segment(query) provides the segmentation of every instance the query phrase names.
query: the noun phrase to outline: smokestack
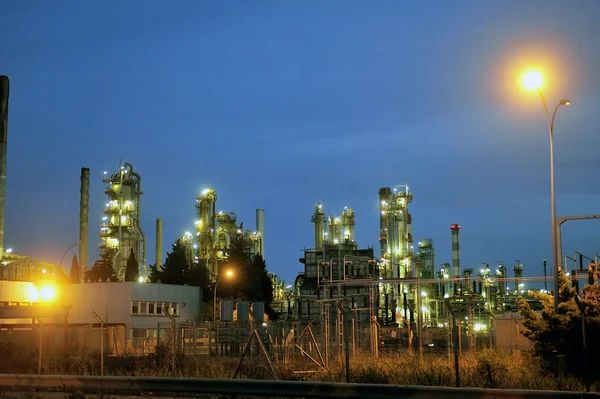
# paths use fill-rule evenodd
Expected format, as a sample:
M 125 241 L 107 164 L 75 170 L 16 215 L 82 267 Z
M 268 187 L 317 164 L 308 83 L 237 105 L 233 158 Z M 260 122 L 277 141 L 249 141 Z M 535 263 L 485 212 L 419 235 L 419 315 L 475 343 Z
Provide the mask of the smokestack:
M 82 282 L 87 268 L 88 233 L 89 209 L 89 196 L 90 176 L 90 172 L 89 168 L 81 167 L 80 188 L 80 211 L 79 254 L 80 279 Z
M 459 235 L 460 225 L 456 224 L 451 224 L 452 240 L 452 257 L 453 273 L 452 277 L 456 278 L 460 278 L 460 250 Z
M 260 234 L 259 251 L 258 251 L 263 258 L 264 259 L 265 258 L 264 249 L 264 209 L 256 209 L 256 231 Z
M 452 242 L 452 253 L 453 273 L 452 277 L 456 278 L 460 278 L 460 250 L 459 235 L 460 225 L 456 224 L 451 224 Z M 454 286 L 454 295 L 459 295 L 459 281 L 455 279 Z
M 4 251 L 4 235 L 5 213 L 6 187 L 6 178 L 7 138 L 8 116 L 9 83 L 8 76 L 0 76 L 0 258 L 2 258 Z
M 155 258 L 155 264 L 157 267 L 162 264 L 162 232 L 163 228 L 162 224 L 162 220 L 161 218 L 157 218 L 156 223 L 156 246 L 155 251 L 156 249 Z

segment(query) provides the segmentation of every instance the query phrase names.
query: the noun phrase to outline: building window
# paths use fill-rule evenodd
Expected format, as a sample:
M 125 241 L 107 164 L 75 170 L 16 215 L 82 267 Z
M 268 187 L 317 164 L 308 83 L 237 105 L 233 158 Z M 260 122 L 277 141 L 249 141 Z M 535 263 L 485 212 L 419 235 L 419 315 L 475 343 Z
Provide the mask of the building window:
M 139 313 L 143 315 L 146 315 L 148 312 L 147 307 L 148 309 L 148 303 L 146 302 L 141 302 L 140 305 L 140 311 Z
M 135 338 L 146 338 L 147 334 L 147 330 L 145 329 L 137 329 L 137 328 L 132 330 L 132 337 Z
M 151 314 L 155 314 L 155 303 L 148 303 L 148 314 L 153 315 Z
M 134 314 L 138 314 L 139 312 L 139 302 L 132 302 L 131 305 L 131 313 Z
M 157 303 L 156 306 L 156 314 L 158 315 L 162 315 L 162 311 L 163 303 Z

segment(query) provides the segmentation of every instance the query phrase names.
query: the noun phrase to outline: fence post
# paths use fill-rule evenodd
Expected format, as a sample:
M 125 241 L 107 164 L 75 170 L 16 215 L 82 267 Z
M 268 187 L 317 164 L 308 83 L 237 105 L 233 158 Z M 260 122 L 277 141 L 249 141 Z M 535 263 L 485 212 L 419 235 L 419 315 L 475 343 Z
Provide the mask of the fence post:
M 459 388 L 460 386 L 460 375 L 459 352 L 459 339 L 460 341 L 458 324 L 459 322 L 457 319 L 449 298 L 445 298 L 444 301 L 451 315 L 452 325 L 452 342 L 454 354 L 454 361 L 455 373 L 456 387 Z
M 350 383 L 350 343 L 349 330 L 350 332 L 349 323 L 349 319 L 348 314 L 343 308 L 340 302 L 336 302 L 338 309 L 342 315 L 343 319 L 343 329 L 344 341 L 345 363 L 345 375 L 346 383 Z
M 43 325 L 42 321 L 38 318 L 36 318 L 37 321 L 39 325 L 39 337 L 40 341 L 39 341 L 38 362 L 38 374 L 41 374 L 42 366 L 42 357 L 43 337 Z
M 99 316 L 96 312 L 92 310 L 91 313 L 97 320 L 100 324 L 100 360 L 101 364 L 100 366 L 101 370 L 100 371 L 102 377 L 104 374 L 104 323 L 103 319 L 99 317 Z
M 586 389 L 586 392 L 590 392 L 590 384 L 588 368 L 588 358 L 587 347 L 586 330 L 585 309 L 585 305 L 580 301 L 579 296 L 575 295 L 575 301 L 581 313 L 582 329 L 582 343 L 584 366 L 584 381 Z

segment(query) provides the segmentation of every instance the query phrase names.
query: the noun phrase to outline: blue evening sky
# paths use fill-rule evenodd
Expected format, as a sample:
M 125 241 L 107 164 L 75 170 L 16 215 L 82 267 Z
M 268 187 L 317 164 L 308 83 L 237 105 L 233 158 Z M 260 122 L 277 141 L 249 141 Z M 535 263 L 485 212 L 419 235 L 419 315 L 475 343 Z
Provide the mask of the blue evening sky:
M 41 1 L 3 0 L 0 6 L 0 73 L 11 77 L 5 246 L 18 253 L 57 262 L 63 251 L 78 239 L 80 167 L 91 168 L 90 237 L 90 265 L 97 256 L 98 233 L 104 202 L 102 171 L 115 171 L 121 161 L 131 162 L 143 178 L 143 226 L 148 238 L 148 261 L 153 264 L 155 218 L 164 218 L 164 248 L 194 226 L 196 193 L 209 186 L 218 192 L 218 211 L 235 212 L 246 228 L 254 228 L 254 209 L 265 208 L 266 229 L 265 253 L 268 267 L 289 282 L 302 270 L 301 249 L 314 246 L 311 217 L 314 201 L 325 201 L 327 214 L 337 214 L 347 205 L 356 211 L 356 235 L 361 248 L 378 245 L 378 188 L 408 182 L 415 196 L 412 205 L 414 239 L 433 238 L 437 264 L 451 261 L 450 223 L 461 223 L 462 266 L 478 269 L 482 261 L 493 265 L 502 260 L 511 268 L 517 258 L 524 264 L 526 276 L 542 275 L 542 259 L 551 260 L 548 141 L 546 123 L 539 98 L 520 89 L 517 75 L 532 64 L 546 71 L 545 95 L 551 108 L 564 96 L 574 104 L 559 111 L 555 129 L 558 215 L 600 214 L 599 150 L 600 50 L 600 2 L 592 0 L 556 1 L 402 1 L 309 0 L 305 1 Z M 564 224 L 564 252 L 571 255 L 577 250 L 591 257 L 600 251 L 598 240 L 600 221 L 578 221 Z

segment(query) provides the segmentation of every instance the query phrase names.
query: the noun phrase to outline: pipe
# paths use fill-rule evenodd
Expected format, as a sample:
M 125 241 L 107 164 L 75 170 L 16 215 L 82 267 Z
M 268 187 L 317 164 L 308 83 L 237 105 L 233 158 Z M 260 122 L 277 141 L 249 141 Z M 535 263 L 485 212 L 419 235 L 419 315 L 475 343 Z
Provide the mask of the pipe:
M 7 140 L 8 118 L 8 105 L 10 86 L 8 76 L 0 76 L 0 258 L 2 258 L 4 251 L 4 235 L 5 213 L 6 189 L 6 177 L 7 155 Z
M 265 259 L 264 248 L 264 209 L 256 209 L 256 231 L 260 234 L 259 241 L 259 254 L 263 257 L 261 258 Z
M 162 232 L 163 228 L 162 223 L 162 219 L 157 217 L 156 222 L 156 246 L 155 251 L 156 249 L 155 258 L 155 266 L 157 267 L 161 265 L 162 265 Z
M 80 274 L 79 272 L 80 279 L 82 282 L 87 268 L 88 233 L 89 211 L 89 198 L 90 176 L 90 172 L 89 168 L 82 167 L 80 181 L 81 181 L 80 192 L 80 213 L 79 217 L 80 221 L 79 244 L 79 260 Z
M 140 221 L 141 215 L 141 196 L 143 193 L 141 189 L 141 176 L 133 171 L 133 166 L 129 163 L 125 163 L 124 166 L 126 168 L 128 167 L 130 171 L 130 174 L 136 178 L 137 187 L 136 188 L 136 211 L 137 215 L 136 220 L 136 227 L 140 234 L 141 242 L 142 246 L 141 257 L 143 269 L 145 270 L 147 266 L 146 261 L 146 238 L 144 233 L 141 227 Z

